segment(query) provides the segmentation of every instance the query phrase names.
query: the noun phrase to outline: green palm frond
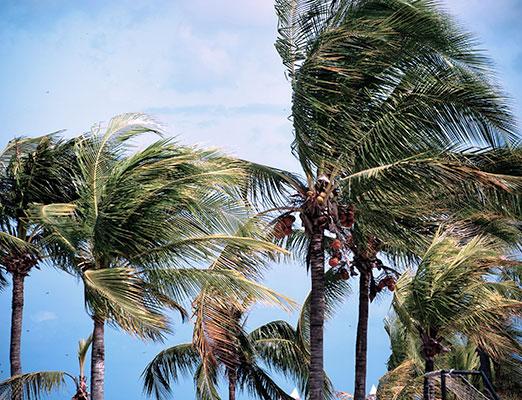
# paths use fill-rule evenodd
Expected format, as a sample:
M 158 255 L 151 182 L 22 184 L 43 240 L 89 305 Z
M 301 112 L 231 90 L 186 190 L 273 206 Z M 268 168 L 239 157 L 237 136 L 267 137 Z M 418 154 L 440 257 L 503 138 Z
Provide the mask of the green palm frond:
M 479 146 L 497 146 L 515 141 L 513 119 L 506 105 L 505 96 L 492 81 L 489 60 L 477 51 L 472 37 L 458 29 L 452 20 L 430 1 L 405 2 L 400 0 L 336 1 L 290 1 L 280 1 L 276 6 L 279 16 L 280 36 L 276 44 L 293 78 L 293 116 L 295 132 L 294 148 L 306 171 L 310 172 L 312 164 L 318 167 L 326 162 L 333 166 L 341 163 L 353 172 L 391 163 L 397 157 L 404 158 L 431 149 L 444 149 L 457 143 L 460 147 Z
M 33 254 L 38 254 L 39 250 L 37 247 L 26 241 L 16 236 L 9 233 L 0 231 L 0 251 L 5 254 L 6 253 L 8 254 L 14 252 L 25 252 Z
M 166 330 L 168 326 L 165 318 L 161 311 L 163 305 L 155 298 L 148 293 L 146 283 L 133 269 L 125 268 L 111 268 L 96 270 L 88 270 L 82 275 L 85 286 L 85 293 L 86 305 L 93 315 L 97 315 L 116 322 L 124 329 L 139 336 L 155 338 L 159 336 L 162 330 Z
M 157 355 L 147 366 L 142 375 L 144 382 L 144 389 L 148 396 L 153 395 L 157 400 L 167 398 L 172 392 L 172 383 L 176 382 L 183 374 L 193 374 L 197 368 L 200 361 L 199 355 L 191 343 L 184 343 L 164 350 Z
M 238 379 L 239 383 L 247 393 L 258 397 L 264 400 L 280 399 L 287 400 L 292 400 L 293 398 L 283 391 L 260 366 L 253 364 L 248 364 L 244 363 L 238 369 Z
M 308 367 L 308 360 L 309 354 L 306 348 L 299 346 L 299 342 L 296 331 L 287 321 L 272 321 L 257 328 L 247 335 L 254 345 L 255 349 L 268 368 L 279 371 L 295 380 L 300 380 L 306 374 Z
M 76 384 L 75 378 L 64 372 L 58 371 L 46 371 L 40 372 L 28 373 L 14 376 L 0 383 L 0 400 L 9 400 L 18 396 L 22 396 L 25 400 L 36 400 L 45 398 L 46 396 L 55 391 L 59 390 L 65 386 L 65 378 L 68 377 L 72 379 Z
M 153 282 L 162 288 L 161 291 L 174 299 L 185 299 L 195 295 L 201 287 L 208 288 L 210 291 L 215 290 L 222 298 L 216 298 L 216 300 L 226 303 L 226 298 L 251 298 L 263 303 L 280 306 L 289 311 L 295 308 L 295 302 L 285 296 L 254 281 L 244 277 L 244 275 L 232 270 L 226 271 L 217 271 L 198 269 L 161 269 L 146 271 L 143 273 L 147 276 L 147 280 Z
M 194 376 L 194 380 L 196 387 L 196 398 L 199 400 L 221 400 L 217 389 L 218 385 L 218 368 L 213 364 L 205 364 L 201 363 L 198 367 Z
M 304 194 L 308 190 L 306 182 L 299 176 L 293 173 L 264 165 L 242 160 L 237 161 L 239 165 L 245 172 L 245 177 L 246 183 L 241 184 L 242 190 L 246 198 L 249 199 L 252 205 L 263 210 L 275 208 L 275 212 L 287 208 L 293 195 L 300 193 Z
M 78 352 L 79 370 L 79 374 L 81 377 L 85 375 L 84 372 L 87 353 L 92 343 L 92 335 L 88 335 L 90 336 L 86 339 L 81 339 L 78 344 Z

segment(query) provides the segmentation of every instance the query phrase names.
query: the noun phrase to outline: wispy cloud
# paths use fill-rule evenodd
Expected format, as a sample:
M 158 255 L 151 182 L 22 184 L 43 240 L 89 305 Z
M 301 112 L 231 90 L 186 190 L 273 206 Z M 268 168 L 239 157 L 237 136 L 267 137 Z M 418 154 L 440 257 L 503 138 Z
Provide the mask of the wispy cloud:
M 32 316 L 32 320 L 38 323 L 48 321 L 54 320 L 58 319 L 58 318 L 57 314 L 51 311 L 40 311 L 38 312 Z
M 290 167 L 290 163 L 277 161 L 291 159 L 288 146 L 292 129 L 286 118 L 289 114 L 290 88 L 273 45 L 276 29 L 276 18 L 271 2 L 263 0 L 240 2 L 229 0 L 210 2 L 201 0 L 193 2 L 155 2 L 150 6 L 145 2 L 109 2 L 89 10 L 79 7 L 70 10 L 66 4 L 55 17 L 46 16 L 46 9 L 33 18 L 33 24 L 8 24 L 0 28 L 0 34 L 4 39 L 0 45 L 0 56 L 9 62 L 0 64 L 0 85 L 3 91 L 0 110 L 4 131 L 13 134 L 35 134 L 65 128 L 73 134 L 86 130 L 95 121 L 106 121 L 114 114 L 130 111 L 148 111 L 167 124 L 170 132 L 184 142 L 197 142 L 226 148 L 243 157 L 256 156 L 248 145 L 253 137 L 256 143 L 255 153 L 269 154 L 265 162 L 275 161 L 279 167 Z

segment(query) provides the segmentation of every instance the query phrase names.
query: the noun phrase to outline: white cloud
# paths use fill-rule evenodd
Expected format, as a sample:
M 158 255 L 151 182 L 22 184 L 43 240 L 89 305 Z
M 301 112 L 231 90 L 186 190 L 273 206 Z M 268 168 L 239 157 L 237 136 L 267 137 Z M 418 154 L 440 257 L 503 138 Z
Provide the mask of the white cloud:
M 8 37 L 0 47 L 0 53 L 7 62 L 3 67 L 6 83 L 3 87 L 4 99 L 13 99 L 5 104 L 0 112 L 6 131 L 15 134 L 35 134 L 66 128 L 73 134 L 86 130 L 96 121 L 106 121 L 116 113 L 163 108 L 205 106 L 242 107 L 241 115 L 230 114 L 219 118 L 202 113 L 185 116 L 155 114 L 186 142 L 193 138 L 229 149 L 237 153 L 250 153 L 248 136 L 256 143 L 256 151 L 263 151 L 275 160 L 289 158 L 290 126 L 285 112 L 259 116 L 255 111 L 249 113 L 249 105 L 268 105 L 289 109 L 290 91 L 279 59 L 273 46 L 276 19 L 272 4 L 262 1 L 229 1 L 207 2 L 200 1 L 180 4 L 164 3 L 145 12 L 120 5 L 104 6 L 103 12 L 91 13 L 79 10 L 59 18 L 44 33 L 15 28 L 4 31 Z M 252 29 L 251 21 L 258 27 Z
M 35 314 L 32 317 L 33 320 L 38 323 L 48 321 L 59 319 L 55 312 L 47 311 L 40 311 Z

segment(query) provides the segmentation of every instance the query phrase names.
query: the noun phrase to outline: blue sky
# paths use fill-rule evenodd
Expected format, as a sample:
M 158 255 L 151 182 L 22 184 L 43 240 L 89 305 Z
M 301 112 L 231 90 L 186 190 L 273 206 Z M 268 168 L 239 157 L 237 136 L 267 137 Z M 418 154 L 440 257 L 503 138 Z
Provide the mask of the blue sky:
M 0 119 L 2 123 L 0 142 L 2 146 L 15 135 L 36 135 L 67 128 L 66 135 L 74 135 L 89 129 L 92 124 L 122 112 L 141 111 L 150 113 L 167 126 L 169 132 L 183 142 L 219 147 L 241 157 L 291 170 L 298 170 L 297 162 L 290 156 L 291 126 L 288 120 L 290 97 L 289 86 L 274 47 L 276 21 L 271 0 L 261 0 L 123 1 L 3 0 L 0 4 Z M 81 286 L 73 279 L 48 267 L 33 272 L 27 281 L 23 345 L 23 364 L 25 371 L 63 369 L 76 373 L 76 341 L 90 333 L 91 324 L 83 308 Z M 519 116 L 522 110 L 522 0 L 446 0 L 446 8 L 475 34 L 496 63 L 500 81 L 512 97 L 515 114 Z M 107 335 L 107 399 L 142 399 L 140 373 L 148 361 L 165 346 L 190 340 L 191 327 L 175 322 L 175 334 L 164 344 L 145 344 L 111 328 Z M 326 325 L 326 368 L 337 389 L 352 391 L 356 317 L 356 296 L 352 295 L 334 320 Z M 388 298 L 371 307 L 368 382 L 370 386 L 384 373 L 389 345 L 381 323 L 390 305 Z M 301 302 L 310 286 L 305 269 L 300 265 L 278 264 L 268 275 L 267 284 Z M 0 379 L 8 376 L 8 327 L 10 304 L 9 290 L 0 294 Z M 295 322 L 295 315 L 288 315 L 278 310 L 257 307 L 249 319 L 251 327 L 271 319 L 282 318 Z M 193 399 L 192 381 L 189 377 L 175 387 L 176 399 Z M 53 399 L 71 398 L 65 391 Z M 282 382 L 289 390 L 291 382 Z

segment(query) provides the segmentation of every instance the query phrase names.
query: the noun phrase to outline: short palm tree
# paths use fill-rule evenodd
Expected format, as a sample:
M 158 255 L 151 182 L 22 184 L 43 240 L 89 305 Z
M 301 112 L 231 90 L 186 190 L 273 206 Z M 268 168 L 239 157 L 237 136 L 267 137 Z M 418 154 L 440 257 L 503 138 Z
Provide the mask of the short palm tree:
M 386 320 L 386 328 L 390 337 L 392 352 L 388 362 L 388 372 L 380 379 L 377 394 L 378 399 L 391 399 L 404 400 L 418 397 L 422 397 L 425 363 L 420 351 L 421 347 L 418 336 L 407 332 L 395 316 Z M 439 356 L 436 361 L 435 370 L 478 370 L 480 362 L 476 345 L 462 335 L 458 334 L 447 339 L 448 352 Z
M 202 355 L 194 343 L 185 343 L 168 348 L 157 355 L 144 371 L 146 391 L 159 399 L 166 398 L 171 392 L 171 386 L 184 372 L 193 374 L 197 392 L 196 399 L 219 399 L 218 386 L 220 375 L 224 375 L 228 383 L 228 400 L 236 400 L 236 389 L 247 390 L 254 397 L 267 400 L 272 399 L 293 399 L 272 380 L 264 365 L 275 371 L 296 374 L 303 373 L 307 364 L 306 353 L 299 347 L 296 330 L 285 321 L 274 321 L 259 327 L 249 333 L 244 331 L 245 314 L 240 311 L 231 309 L 219 311 L 223 318 L 228 317 L 227 324 L 229 330 L 233 320 L 236 324 L 236 332 L 233 338 L 227 337 L 227 349 L 221 344 L 212 343 L 213 337 L 207 337 L 205 345 L 212 349 Z M 202 345 L 201 340 L 196 345 Z M 230 363 L 231 358 L 235 359 Z
M 388 249 L 392 255 L 413 256 L 427 246 L 423 237 L 434 233 L 426 203 L 439 209 L 442 199 L 460 197 L 462 193 L 476 197 L 477 191 L 464 190 L 466 178 L 487 181 L 491 176 L 471 173 L 481 168 L 460 152 L 472 148 L 497 149 L 514 142 L 513 121 L 502 94 L 492 82 L 488 60 L 474 48 L 472 38 L 458 28 L 448 16 L 438 10 L 432 0 L 280 0 L 275 3 L 279 19 L 279 36 L 276 45 L 291 80 L 293 95 L 292 114 L 295 138 L 293 149 L 309 179 L 301 193 L 306 200 L 306 192 L 314 202 L 322 191 L 326 196 L 305 217 L 312 242 L 309 259 L 312 273 L 312 290 L 317 293 L 312 304 L 312 399 L 321 399 L 322 343 L 322 315 L 323 233 L 342 208 L 356 208 L 356 222 L 347 246 L 354 254 L 354 266 L 358 270 L 360 283 L 359 316 L 356 351 L 355 400 L 363 400 L 365 395 L 368 308 L 374 269 L 382 265 L 376 260 L 378 251 Z M 453 215 L 452 209 L 441 209 L 436 215 Z M 337 188 L 341 193 L 333 200 L 325 201 Z M 344 228 L 354 221 L 352 216 L 344 219 Z M 504 184 L 494 178 L 488 184 Z M 320 179 L 328 183 L 320 189 Z M 412 219 L 423 224 L 412 224 Z
M 228 382 L 228 396 L 230 400 L 235 400 L 237 387 L 248 391 L 254 396 L 264 399 L 288 399 L 292 398 L 273 381 L 264 367 L 281 373 L 298 383 L 305 396 L 309 390 L 309 366 L 310 296 L 306 299 L 295 329 L 285 321 L 272 321 L 247 334 L 245 327 L 248 309 L 255 303 L 255 299 L 247 294 L 240 298 L 228 297 L 210 287 L 204 287 L 193 302 L 195 324 L 192 342 L 174 346 L 158 354 L 144 372 L 146 393 L 154 395 L 157 399 L 166 398 L 172 391 L 171 380 L 176 381 L 180 374 L 190 372 L 194 374 L 198 399 L 220 399 L 217 388 L 219 375 L 223 374 Z M 246 250 L 227 245 L 208 266 L 211 271 L 235 271 L 251 279 L 259 279 L 271 258 L 256 249 Z M 326 278 L 327 311 L 330 315 L 349 289 L 345 281 L 339 281 L 331 272 Z M 269 240 L 271 233 L 257 216 L 246 222 L 237 233 L 257 231 L 256 237 Z M 331 398 L 333 390 L 327 379 L 325 385 L 327 397 Z M 256 170 L 258 175 L 262 172 L 260 166 L 250 165 L 251 171 Z M 258 177 L 257 183 L 264 181 L 266 177 Z
M 228 383 L 228 400 L 235 400 L 237 388 L 249 392 L 251 396 L 265 400 L 278 399 L 293 399 L 274 382 L 266 369 L 280 373 L 298 384 L 306 399 L 309 394 L 309 372 L 310 356 L 309 333 L 309 317 L 310 295 L 306 300 L 295 328 L 285 321 L 272 321 L 257 328 L 248 333 L 245 329 L 248 308 L 252 302 L 248 301 L 241 304 L 228 302 L 226 309 L 216 301 L 216 295 L 207 290 L 201 293 L 194 302 L 195 323 L 193 341 L 171 347 L 161 352 L 153 359 L 144 372 L 145 391 L 157 399 L 167 398 L 173 391 L 172 385 L 184 374 L 191 373 L 194 377 L 197 399 L 212 399 L 219 400 L 218 386 L 220 374 L 224 376 Z M 333 313 L 337 302 L 346 296 L 347 287 L 345 283 L 336 279 L 335 274 L 328 273 L 326 279 L 327 308 L 329 313 Z M 329 380 L 325 378 L 324 387 L 325 399 L 334 399 L 334 390 Z
M 168 321 L 162 312 L 165 307 L 176 309 L 185 315 L 180 303 L 186 296 L 196 294 L 200 283 L 210 284 L 218 282 L 224 293 L 239 290 L 272 301 L 280 301 L 280 297 L 234 273 L 212 275 L 198 268 L 181 268 L 205 259 L 221 249 L 225 243 L 240 248 L 263 249 L 268 252 L 279 251 L 276 245 L 249 237 L 236 237 L 230 234 L 230 227 L 244 215 L 244 208 L 231 196 L 236 193 L 235 185 L 244 178 L 243 169 L 219 153 L 181 146 L 167 140 L 160 140 L 133 154 L 129 146 L 130 140 L 146 133 L 159 133 L 159 128 L 150 118 L 142 114 L 125 114 L 113 118 L 104 130 L 99 126 L 94 127 L 92 132 L 77 139 L 74 148 L 80 170 L 72 176 L 79 194 L 78 199 L 69 204 L 52 204 L 35 208 L 34 213 L 53 235 L 53 258 L 57 265 L 81 279 L 84 285 L 86 307 L 94 321 L 91 363 L 91 395 L 93 400 L 101 400 L 104 396 L 104 329 L 107 322 L 143 338 L 158 339 L 168 330 Z
M 49 237 L 36 220 L 30 218 L 29 211 L 33 204 L 46 204 L 58 202 L 69 202 L 76 196 L 74 186 L 68 178 L 74 165 L 72 151 L 72 142 L 61 141 L 55 134 L 34 138 L 14 138 L 0 154 L 0 286 L 5 282 L 4 271 L 12 276 L 12 302 L 10 356 L 11 376 L 22 374 L 21 353 L 21 344 L 25 279 L 34 268 L 46 257 Z
M 85 371 L 85 363 L 87 354 L 93 338 L 90 336 L 86 339 L 79 340 L 78 349 L 79 375 L 76 377 L 68 372 L 58 371 L 44 371 L 17 375 L 7 380 L 0 383 L 0 400 L 9 400 L 13 398 L 18 397 L 28 400 L 37 400 L 45 397 L 52 392 L 61 389 L 65 384 L 65 378 L 69 378 L 75 386 L 76 392 L 71 400 L 89 400 L 89 394 L 87 390 Z
M 493 274 L 497 269 L 521 264 L 504 257 L 505 247 L 487 237 L 477 237 L 465 243 L 450 234 L 439 233 L 434 239 L 415 272 L 405 273 L 399 280 L 393 302 L 393 308 L 401 323 L 412 335 L 416 335 L 420 344 L 420 351 L 425 362 L 425 373 L 433 371 L 435 358 L 444 351 L 451 338 L 458 334 L 464 336 L 471 342 L 482 348 L 488 349 L 488 353 L 506 356 L 510 354 L 513 348 L 510 340 L 506 338 L 504 321 L 517 315 L 522 311 L 522 302 L 510 295 L 514 292 L 520 293 L 520 289 L 514 282 L 494 280 Z M 429 400 L 433 399 L 433 391 L 429 381 L 426 377 L 424 385 L 424 399 Z

